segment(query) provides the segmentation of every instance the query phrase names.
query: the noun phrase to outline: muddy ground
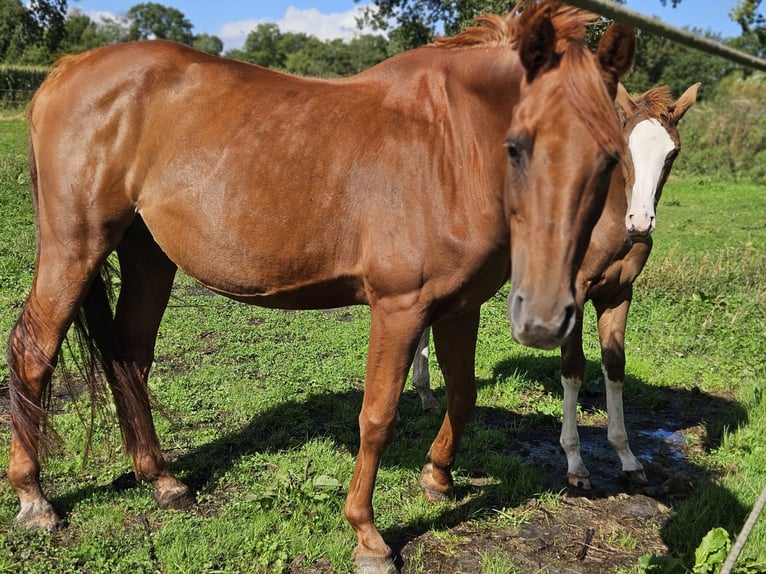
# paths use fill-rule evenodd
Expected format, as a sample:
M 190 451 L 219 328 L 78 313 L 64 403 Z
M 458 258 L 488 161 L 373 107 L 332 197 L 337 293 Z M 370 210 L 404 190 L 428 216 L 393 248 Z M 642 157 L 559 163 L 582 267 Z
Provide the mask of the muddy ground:
M 530 439 L 517 442 L 512 450 L 544 468 L 547 491 L 564 494 L 551 504 L 541 504 L 532 499 L 515 510 L 524 515 L 524 522 L 517 526 L 498 527 L 474 522 L 461 522 L 445 533 L 425 532 L 396 549 L 398 563 L 401 573 L 481 574 L 484 555 L 511 557 L 507 572 L 558 574 L 599 574 L 619 572 L 635 567 L 642 555 L 668 556 L 672 550 L 663 536 L 665 528 L 675 517 L 672 507 L 702 483 L 716 480 L 716 472 L 695 465 L 689 458 L 696 451 L 712 449 L 718 443 L 723 425 L 737 425 L 737 408 L 731 396 L 673 389 L 660 391 L 656 407 L 640 409 L 632 405 L 625 417 L 633 451 L 646 465 L 648 485 L 634 485 L 621 477 L 619 463 L 606 439 L 606 420 L 592 417 L 579 429 L 585 462 L 591 472 L 592 490 L 568 489 L 566 482 L 566 462 L 558 444 L 559 427 L 543 422 L 523 434 Z M 310 568 L 293 568 L 292 574 L 332 574 L 336 571 L 321 561 Z

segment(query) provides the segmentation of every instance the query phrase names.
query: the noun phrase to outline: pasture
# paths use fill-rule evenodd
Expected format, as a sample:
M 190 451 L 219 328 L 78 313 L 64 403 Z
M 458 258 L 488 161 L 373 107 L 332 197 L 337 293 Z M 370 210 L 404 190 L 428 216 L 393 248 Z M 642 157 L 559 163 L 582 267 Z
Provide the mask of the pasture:
M 566 462 L 558 447 L 561 407 L 557 352 L 535 352 L 511 341 L 505 303 L 507 287 L 483 306 L 477 353 L 478 407 L 462 442 L 455 468 L 455 500 L 431 505 L 422 498 L 416 481 L 442 416 L 423 412 L 409 383 L 400 404 L 398 427 L 381 465 L 375 499 L 378 527 L 403 558 L 403 572 L 435 572 L 443 563 L 474 572 L 532 572 L 546 566 L 583 572 L 684 572 L 713 562 L 701 540 L 716 526 L 735 536 L 766 480 L 766 344 L 762 333 L 766 324 L 766 193 L 761 186 L 676 173 L 666 186 L 659 208 L 654 252 L 637 283 L 627 331 L 626 423 L 637 455 L 648 461 L 649 487 L 633 491 L 618 482 L 619 462 L 607 447 L 598 343 L 591 309 L 586 309 L 585 341 L 589 367 L 578 416 L 595 492 L 566 493 Z M 69 386 L 76 398 L 71 400 L 60 376 L 54 383 L 53 426 L 61 440 L 43 466 L 42 485 L 69 527 L 51 535 L 22 531 L 11 526 L 18 502 L 4 475 L 0 481 L 0 572 L 81 572 L 349 572 L 354 534 L 341 513 L 358 445 L 357 418 L 362 399 L 369 313 L 365 307 L 296 313 L 250 307 L 213 295 L 179 273 L 159 337 L 150 387 L 164 412 L 154 418 L 171 469 L 195 491 L 197 504 L 186 512 L 157 509 L 148 486 L 136 485 L 109 405 L 98 410 L 86 457 L 91 408 L 75 374 Z M 0 118 L 0 331 L 4 342 L 29 288 L 34 257 L 34 235 L 26 160 L 26 125 L 21 115 Z M 766 521 L 762 518 L 744 548 L 738 572 L 755 571 L 766 564 Z M 0 360 L 0 468 L 8 463 L 7 364 Z M 436 362 L 431 364 L 433 387 L 444 408 L 444 390 Z

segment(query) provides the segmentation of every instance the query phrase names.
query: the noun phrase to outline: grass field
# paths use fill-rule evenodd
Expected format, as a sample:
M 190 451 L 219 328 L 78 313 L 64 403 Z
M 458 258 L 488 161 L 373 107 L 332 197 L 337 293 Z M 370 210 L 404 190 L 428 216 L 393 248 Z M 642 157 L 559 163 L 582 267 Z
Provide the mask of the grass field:
M 21 531 L 11 526 L 19 503 L 4 477 L 0 483 L 0 572 L 71 572 L 279 572 L 325 559 L 339 572 L 351 571 L 350 551 L 356 541 L 341 512 L 357 446 L 357 416 L 361 404 L 369 311 L 365 308 L 309 312 L 285 312 L 248 307 L 208 293 L 180 274 L 159 337 L 151 387 L 168 414 L 154 416 L 172 470 L 196 491 L 198 507 L 187 513 L 159 510 L 151 499 L 149 487 L 122 488 L 129 480 L 114 480 L 131 471 L 114 422 L 99 421 L 90 457 L 84 460 L 88 406 L 84 396 L 71 401 L 57 388 L 53 425 L 64 441 L 43 466 L 43 487 L 69 527 L 52 535 Z M 662 534 L 678 571 L 691 570 L 699 542 L 713 526 L 736 535 L 766 480 L 766 195 L 763 186 L 678 176 L 667 184 L 659 210 L 654 253 L 637 285 L 627 333 L 626 410 L 657 401 L 657 389 L 674 389 L 729 396 L 740 413 L 734 425 L 707 428 L 711 443 L 697 451 L 693 462 L 715 477 L 673 505 L 674 518 Z M 477 353 L 478 413 L 462 444 L 454 473 L 461 496 L 451 502 L 428 504 L 418 492 L 417 480 L 427 450 L 441 419 L 421 413 L 418 399 L 408 385 L 400 409 L 401 421 L 379 472 L 375 500 L 377 523 L 387 541 L 400 545 L 417 533 L 441 530 L 465 520 L 492 524 L 524 519 L 518 508 L 530 499 L 553 500 L 559 493 L 545 490 L 540 468 L 509 450 L 508 439 L 523 436 L 528 422 L 542 418 L 554 426 L 561 416 L 557 352 L 534 352 L 511 342 L 503 290 L 484 306 Z M 21 116 L 0 117 L 0 333 L 4 342 L 29 288 L 34 261 L 34 233 L 28 189 L 25 122 Z M 766 563 L 766 519 L 760 520 L 743 551 L 738 572 Z M 585 331 L 590 383 L 599 381 L 599 350 L 592 312 L 587 312 Z M 7 402 L 8 368 L 0 359 L 0 397 L 3 401 L 0 445 L 9 445 Z M 501 428 L 487 422 L 513 411 L 516 428 Z M 435 364 L 431 365 L 436 396 L 445 403 L 441 376 Z M 7 466 L 8 448 L 0 448 L 0 468 Z M 486 478 L 483 488 L 469 486 L 476 475 Z M 488 555 L 486 572 L 513 571 L 498 569 Z M 583 424 L 600 413 L 581 412 Z

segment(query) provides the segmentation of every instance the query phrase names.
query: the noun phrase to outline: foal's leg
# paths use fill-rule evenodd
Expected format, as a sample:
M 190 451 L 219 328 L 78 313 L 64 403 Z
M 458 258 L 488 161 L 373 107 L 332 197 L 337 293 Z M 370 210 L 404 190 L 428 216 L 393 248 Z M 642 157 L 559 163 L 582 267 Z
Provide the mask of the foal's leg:
M 422 318 L 405 307 L 396 308 L 393 302 L 371 305 L 371 323 L 364 397 L 359 419 L 360 435 L 360 446 L 344 509 L 345 516 L 357 535 L 358 543 L 353 554 L 359 572 L 367 574 L 387 574 L 396 572 L 391 557 L 391 552 L 375 526 L 372 500 L 376 477 L 382 453 L 392 434 L 398 403 L 419 336 L 424 326 Z
M 623 473 L 632 481 L 645 484 L 647 481 L 643 466 L 631 451 L 624 422 L 623 403 L 623 390 L 625 366 L 624 338 L 628 313 L 632 295 L 632 285 L 630 285 L 611 301 L 594 301 L 598 318 L 598 326 L 602 356 L 602 365 L 606 386 L 608 425 L 608 439 L 621 461 Z
M 147 381 L 154 353 L 157 332 L 170 295 L 176 268 L 154 241 L 141 219 L 137 218 L 118 247 L 122 284 L 115 312 L 116 365 L 108 380 L 114 397 L 123 438 L 132 456 L 135 478 L 150 481 L 154 487 L 154 498 L 162 508 L 183 508 L 193 502 L 188 487 L 176 479 L 166 468 L 153 423 L 147 387 Z
M 107 251 L 104 245 L 94 245 L 90 249 L 87 240 L 70 236 L 63 232 L 49 240 L 54 234 L 43 226 L 32 288 L 19 319 L 10 334 L 7 350 L 7 358 L 10 372 L 11 420 L 11 438 L 10 455 L 7 476 L 20 501 L 20 510 L 14 521 L 21 527 L 52 531 L 64 525 L 41 490 L 39 456 L 41 428 L 46 416 L 42 402 L 42 398 L 49 384 L 61 344 Z
M 582 329 L 583 311 L 581 307 L 577 312 L 574 328 L 561 347 L 561 382 L 564 394 L 563 415 L 560 443 L 567 459 L 567 478 L 570 485 L 576 488 L 590 489 L 589 472 L 582 459 L 577 424 L 577 414 L 578 394 L 584 379 L 586 367 L 586 361 L 582 345 Z
M 479 310 L 461 316 L 440 321 L 433 326 L 434 341 L 438 361 L 444 376 L 447 394 L 447 410 L 440 431 L 430 447 L 428 455 L 429 461 L 424 467 L 421 476 L 420 485 L 426 498 L 433 501 L 442 500 L 451 494 L 453 486 L 451 470 L 465 425 L 472 414 L 476 403 L 475 366 L 475 352 L 479 321 Z
M 412 383 L 419 396 L 421 401 L 422 409 L 426 411 L 440 411 L 440 406 L 430 388 L 430 378 L 428 362 L 429 348 L 429 340 L 430 328 L 426 328 L 420 338 L 415 354 L 412 365 Z

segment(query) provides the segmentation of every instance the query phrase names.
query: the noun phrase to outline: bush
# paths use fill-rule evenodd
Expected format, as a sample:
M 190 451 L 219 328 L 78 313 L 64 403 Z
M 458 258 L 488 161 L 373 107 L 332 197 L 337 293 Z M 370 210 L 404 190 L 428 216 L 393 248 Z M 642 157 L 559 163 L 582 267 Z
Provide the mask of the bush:
M 716 94 L 712 100 L 700 102 L 685 116 L 680 125 L 683 150 L 676 164 L 676 173 L 682 173 L 749 180 L 760 183 L 766 182 L 766 74 L 758 73 L 745 78 L 737 75 L 722 80 L 717 87 Z
M 9 107 L 15 107 L 26 104 L 47 75 L 48 67 L 40 66 L 12 66 L 0 65 L 0 106 Z

